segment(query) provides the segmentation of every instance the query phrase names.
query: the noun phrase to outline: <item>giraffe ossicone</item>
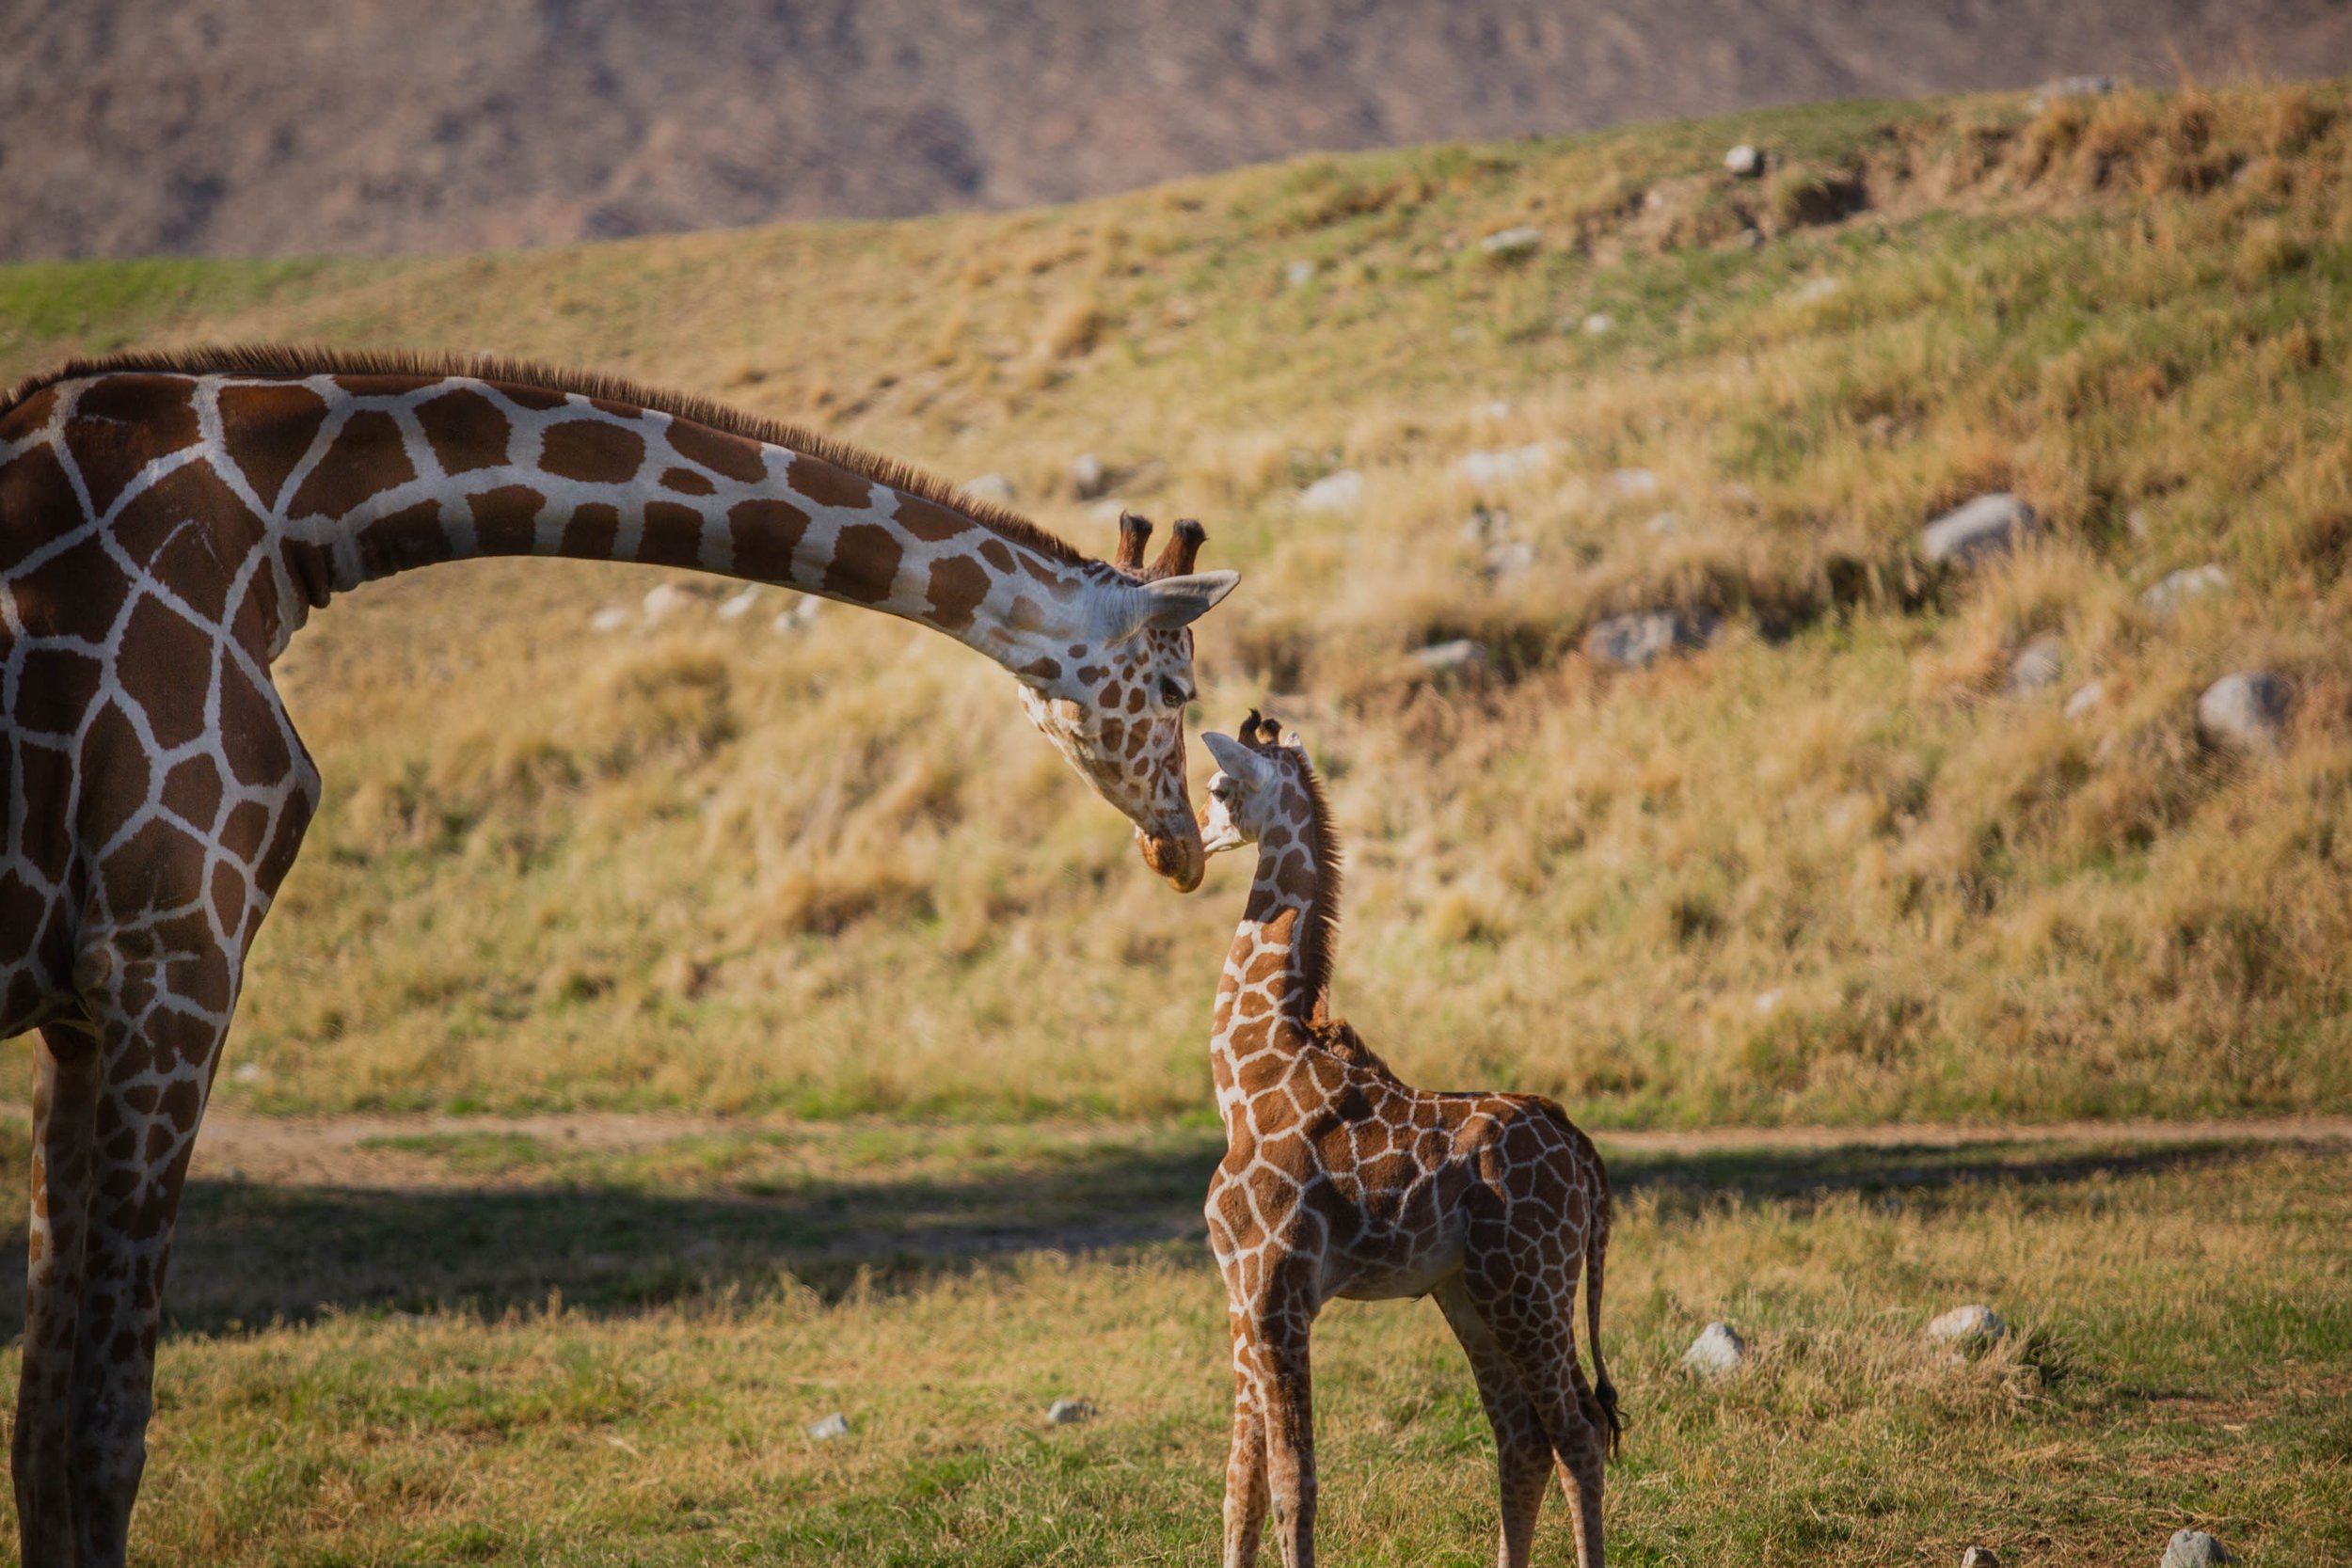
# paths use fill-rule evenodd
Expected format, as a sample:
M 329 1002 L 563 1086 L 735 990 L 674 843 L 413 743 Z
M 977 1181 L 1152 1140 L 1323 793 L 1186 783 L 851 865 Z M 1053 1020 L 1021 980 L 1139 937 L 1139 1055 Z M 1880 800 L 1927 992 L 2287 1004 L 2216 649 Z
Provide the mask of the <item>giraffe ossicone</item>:
M 1211 1244 L 1227 1287 L 1236 1394 L 1224 1504 L 1225 1568 L 1247 1568 L 1272 1512 L 1285 1568 L 1312 1563 L 1315 1497 L 1309 1346 L 1312 1321 L 1327 1300 L 1434 1296 L 1467 1354 L 1499 1447 L 1502 1568 L 1525 1568 L 1541 1501 L 1556 1465 L 1567 1495 L 1581 1568 L 1601 1568 L 1602 1465 L 1620 1431 L 1616 1397 L 1600 1353 L 1599 1325 L 1611 1200 L 1607 1171 L 1590 1140 L 1553 1101 L 1523 1094 L 1424 1092 L 1405 1085 L 1329 1006 L 1341 858 L 1324 793 L 1302 746 L 1252 712 L 1238 737 L 1202 736 L 1218 764 L 1202 815 L 1203 845 L 1212 855 L 1255 843 L 1259 855 L 1243 918 L 1218 982 L 1212 1032 L 1213 1074 L 1228 1146 L 1204 1205 Z M 1575 1307 L 1582 1278 L 1594 1376 L 1588 1385 L 1577 1356 Z
M 121 356 L 70 364 L 24 382 L 0 402 L 0 1038 L 39 1028 L 27 1316 L 12 1458 L 24 1563 L 121 1564 L 140 1473 L 166 1267 L 179 1196 L 251 942 L 319 802 L 320 779 L 273 685 L 271 664 L 313 610 L 362 582 L 438 562 L 501 554 L 661 563 L 783 586 L 914 621 L 962 641 L 1010 672 L 1034 724 L 1136 829 L 1147 863 L 1182 890 L 1198 884 L 1204 857 L 1185 785 L 1184 712 L 1195 696 L 1190 624 L 1232 591 L 1235 573 L 1194 570 L 1202 531 L 1187 521 L 1149 568 L 1141 561 L 1149 523 L 1123 519 L 1118 562 L 1093 560 L 1027 521 L 890 460 L 796 427 L 601 376 L 509 363 L 263 347 Z

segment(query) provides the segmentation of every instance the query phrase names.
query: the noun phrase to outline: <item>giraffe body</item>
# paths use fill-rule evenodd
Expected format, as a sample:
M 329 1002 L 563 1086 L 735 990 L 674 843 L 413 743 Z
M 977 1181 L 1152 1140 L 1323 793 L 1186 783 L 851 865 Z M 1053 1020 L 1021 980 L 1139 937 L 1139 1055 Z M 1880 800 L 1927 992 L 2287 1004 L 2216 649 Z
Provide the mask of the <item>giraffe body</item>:
M 1422 1092 L 1404 1084 L 1327 1007 L 1339 863 L 1320 789 L 1301 750 L 1281 744 L 1252 717 L 1243 741 L 1205 736 L 1220 765 L 1203 823 L 1211 853 L 1256 841 L 1260 857 L 1247 909 L 1219 983 L 1212 1048 L 1218 1102 L 1229 1143 L 1205 1204 L 1211 1244 L 1227 1285 L 1236 1389 L 1225 1510 L 1227 1568 L 1253 1561 L 1267 1512 L 1274 1513 L 1285 1568 L 1311 1564 L 1315 1497 L 1309 1345 L 1312 1322 L 1325 1302 L 1434 1295 L 1468 1354 L 1498 1443 L 1502 1520 L 1498 1560 L 1503 1568 L 1525 1568 L 1544 1489 L 1556 1465 L 1566 1487 L 1581 1568 L 1600 1568 L 1602 1459 L 1617 1430 L 1616 1400 L 1599 1354 L 1598 1323 L 1611 1202 L 1607 1173 L 1592 1143 L 1553 1101 L 1529 1095 Z M 1576 1357 L 1575 1307 L 1583 1277 L 1595 1375 L 1588 1385 Z
M 1141 558 L 1149 523 L 1125 518 L 1118 562 L 1092 561 L 1025 523 L 871 454 L 715 407 L 597 378 L 515 367 L 235 349 L 70 366 L 0 402 L 0 1038 L 39 1029 L 27 1323 L 12 1455 L 24 1561 L 33 1568 L 121 1564 L 141 1466 L 165 1275 L 178 1198 L 252 941 L 319 803 L 320 778 L 273 686 L 269 666 L 312 610 L 361 582 L 422 564 L 501 553 L 668 563 L 778 584 L 910 619 L 966 642 L 1015 674 L 1033 722 L 1136 827 L 1148 863 L 1182 888 L 1198 881 L 1202 852 L 1184 788 L 1183 707 L 1192 697 L 1190 622 L 1230 589 L 1232 574 L 1190 574 L 1201 531 L 1189 522 L 1149 570 Z

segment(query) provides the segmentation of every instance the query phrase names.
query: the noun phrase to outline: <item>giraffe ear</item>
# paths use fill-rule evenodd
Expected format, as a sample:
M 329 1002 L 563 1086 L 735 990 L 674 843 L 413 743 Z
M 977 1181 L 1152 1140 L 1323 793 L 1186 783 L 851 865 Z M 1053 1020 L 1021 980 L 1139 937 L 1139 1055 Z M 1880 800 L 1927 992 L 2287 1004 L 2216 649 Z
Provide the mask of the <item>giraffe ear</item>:
M 1253 791 L 1263 786 L 1272 771 L 1271 765 L 1247 745 L 1222 734 L 1204 733 L 1201 737 L 1221 770 Z
M 1147 629 L 1175 629 L 1188 625 L 1222 600 L 1239 581 L 1239 574 L 1228 569 L 1163 578 L 1137 586 L 1123 601 L 1117 620 L 1105 641 L 1117 641 Z

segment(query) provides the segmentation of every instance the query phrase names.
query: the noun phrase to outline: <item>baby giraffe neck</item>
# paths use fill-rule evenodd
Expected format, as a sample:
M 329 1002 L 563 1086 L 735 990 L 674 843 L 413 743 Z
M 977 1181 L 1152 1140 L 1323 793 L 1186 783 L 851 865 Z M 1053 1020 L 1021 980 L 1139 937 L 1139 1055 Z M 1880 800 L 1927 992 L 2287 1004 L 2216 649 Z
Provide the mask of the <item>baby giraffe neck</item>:
M 1234 1105 L 1271 1084 L 1326 1015 L 1332 941 L 1336 918 L 1338 863 L 1318 800 L 1301 789 L 1260 840 L 1256 874 L 1218 988 L 1213 1033 L 1213 1055 L 1220 1105 L 1231 1128 Z

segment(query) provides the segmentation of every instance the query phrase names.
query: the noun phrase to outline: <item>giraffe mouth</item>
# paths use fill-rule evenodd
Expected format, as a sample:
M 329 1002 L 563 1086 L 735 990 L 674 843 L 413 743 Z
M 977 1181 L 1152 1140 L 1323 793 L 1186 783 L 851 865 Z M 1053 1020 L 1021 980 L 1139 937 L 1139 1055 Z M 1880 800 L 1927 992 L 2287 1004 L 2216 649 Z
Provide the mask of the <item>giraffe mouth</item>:
M 1179 830 L 1155 833 L 1137 831 L 1137 843 L 1147 864 L 1180 893 L 1189 893 L 1198 888 L 1203 878 L 1206 858 L 1197 823 L 1186 814 L 1175 819 L 1183 824 Z

